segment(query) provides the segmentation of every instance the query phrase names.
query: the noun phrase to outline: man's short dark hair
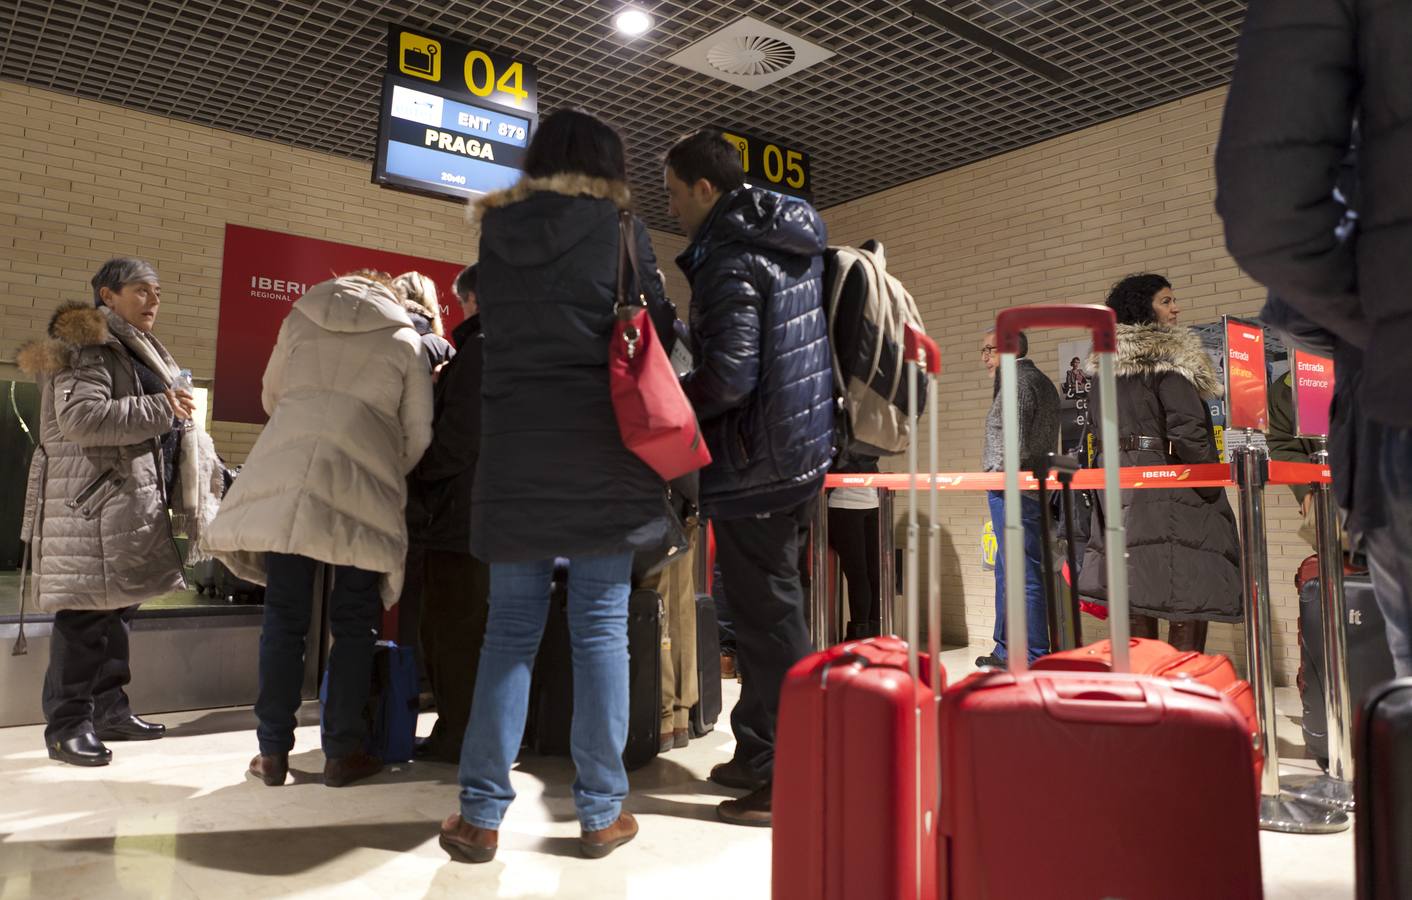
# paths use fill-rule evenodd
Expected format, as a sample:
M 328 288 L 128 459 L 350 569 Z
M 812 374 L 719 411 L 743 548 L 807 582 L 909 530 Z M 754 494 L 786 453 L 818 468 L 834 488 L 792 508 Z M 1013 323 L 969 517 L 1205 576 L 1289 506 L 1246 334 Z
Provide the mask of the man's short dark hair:
M 453 290 L 459 300 L 464 301 L 466 297 L 476 292 L 477 288 L 477 279 L 478 263 L 473 263 L 462 270 L 457 276 L 453 284 Z
M 688 185 L 692 185 L 704 178 L 723 194 L 742 186 L 745 180 L 740 153 L 717 128 L 703 128 L 677 141 L 666 154 L 665 163 L 676 177 Z

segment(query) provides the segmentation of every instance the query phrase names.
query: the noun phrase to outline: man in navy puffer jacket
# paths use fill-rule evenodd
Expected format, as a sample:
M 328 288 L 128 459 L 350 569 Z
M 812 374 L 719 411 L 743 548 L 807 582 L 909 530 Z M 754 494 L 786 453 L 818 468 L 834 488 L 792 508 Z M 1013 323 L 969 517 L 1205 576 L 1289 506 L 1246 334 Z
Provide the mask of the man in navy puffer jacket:
M 707 129 L 680 140 L 666 155 L 665 179 L 672 209 L 692 241 L 676 261 L 691 282 L 690 325 L 696 363 L 682 383 L 697 412 L 714 462 L 701 475 L 702 512 L 713 520 L 722 575 L 730 587 L 743 692 L 731 718 L 737 745 L 734 759 L 713 769 L 712 781 L 752 793 L 720 804 L 720 818 L 736 824 L 769 825 L 776 716 L 781 686 L 789 667 L 813 650 L 806 627 L 798 558 L 832 453 L 834 411 L 827 325 L 822 303 L 822 278 L 826 233 L 820 217 L 807 202 L 745 185 L 740 156 L 717 130 Z

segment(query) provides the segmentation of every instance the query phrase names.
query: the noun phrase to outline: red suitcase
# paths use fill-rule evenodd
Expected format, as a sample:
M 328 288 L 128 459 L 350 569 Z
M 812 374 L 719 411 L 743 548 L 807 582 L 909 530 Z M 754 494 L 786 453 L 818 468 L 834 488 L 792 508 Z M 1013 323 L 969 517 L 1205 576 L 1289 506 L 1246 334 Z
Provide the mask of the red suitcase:
M 1249 736 L 1258 793 L 1265 757 L 1258 742 L 1259 726 L 1253 691 L 1249 683 L 1239 678 L 1231 661 L 1225 655 L 1200 653 L 1193 651 L 1179 651 L 1162 641 L 1134 638 L 1129 641 L 1131 670 L 1135 673 L 1196 682 L 1215 689 L 1233 702 L 1244 719 Z M 1042 671 L 1113 672 L 1111 642 L 1104 640 L 1076 649 L 1047 655 L 1032 663 L 1032 669 Z
M 1218 897 L 1228 900 L 1261 897 L 1257 788 L 1251 763 L 1248 727 L 1232 700 L 1198 681 L 1131 674 L 1127 588 L 1122 525 L 1115 515 L 1107 524 L 1107 537 L 1116 673 L 1028 669 L 1023 655 L 1011 656 L 1011 670 L 979 672 L 943 695 L 941 722 L 943 806 L 940 853 L 943 895 L 958 900 L 1010 900 L 1023 897 L 1132 898 L 1155 900 Z M 1015 397 L 1017 333 L 1024 327 L 1089 327 L 1100 355 L 1101 424 L 1105 446 L 1117 446 L 1114 315 L 1105 307 L 1029 307 L 1004 311 L 996 322 L 1004 396 Z M 1005 536 L 1007 552 L 1016 557 L 1021 549 L 1016 404 L 1006 403 L 1004 410 L 1007 503 L 1014 505 Z M 1007 620 L 1011 646 L 1025 646 L 1024 568 L 1016 566 L 1007 587 Z M 1119 509 L 1117 458 L 1106 459 L 1109 509 Z M 1057 835 L 1075 836 L 1097 852 L 1081 852 Z
M 777 725 L 773 794 L 773 897 L 777 900 L 931 900 L 937 896 L 936 829 L 939 817 L 937 703 L 946 678 L 937 658 L 939 637 L 938 568 L 934 558 L 929 603 L 929 656 L 919 660 L 916 483 L 914 479 L 909 512 L 906 589 L 910 643 L 891 637 L 849 642 L 806 657 L 791 669 L 782 688 Z M 936 347 L 927 338 L 909 330 L 907 346 L 913 437 L 908 455 L 914 477 L 917 471 L 915 390 L 919 347 L 930 377 L 940 368 Z M 933 468 L 936 456 L 937 402 L 930 404 Z M 932 552 L 938 552 L 939 527 L 932 526 Z

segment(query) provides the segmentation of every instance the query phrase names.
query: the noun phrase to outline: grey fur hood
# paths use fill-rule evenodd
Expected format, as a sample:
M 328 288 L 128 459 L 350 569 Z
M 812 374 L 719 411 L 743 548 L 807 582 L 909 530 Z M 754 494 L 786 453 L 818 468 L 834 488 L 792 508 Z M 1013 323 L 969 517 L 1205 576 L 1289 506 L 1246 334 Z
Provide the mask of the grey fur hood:
M 1224 394 L 1223 381 L 1198 335 L 1184 326 L 1173 327 L 1155 324 L 1119 325 L 1117 329 L 1118 349 L 1115 374 L 1119 377 L 1145 377 L 1174 372 L 1191 382 L 1203 399 L 1221 398 Z M 1097 356 L 1091 356 L 1086 367 L 1090 375 L 1097 372 Z

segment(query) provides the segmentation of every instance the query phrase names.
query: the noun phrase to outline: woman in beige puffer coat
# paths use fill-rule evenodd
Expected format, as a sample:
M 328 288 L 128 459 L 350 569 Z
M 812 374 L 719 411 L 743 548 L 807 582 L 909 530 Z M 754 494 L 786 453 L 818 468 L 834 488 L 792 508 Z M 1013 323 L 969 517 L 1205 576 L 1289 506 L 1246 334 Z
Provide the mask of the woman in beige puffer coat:
M 260 652 L 260 690 L 256 705 L 260 753 L 251 763 L 251 773 L 271 786 L 284 783 L 292 748 L 316 574 L 320 562 L 335 567 L 329 614 L 334 641 L 329 663 L 329 688 L 322 726 L 326 784 L 338 786 L 375 773 L 382 764 L 361 752 L 366 731 L 361 713 L 369 692 L 374 635 L 380 607 L 390 607 L 400 594 L 407 543 L 405 519 L 406 477 L 431 441 L 432 385 L 419 338 L 385 274 L 367 271 L 317 284 L 292 305 L 264 375 L 262 404 L 270 417 L 206 536 L 205 547 L 241 578 L 267 584 Z
M 194 538 L 219 504 L 222 469 L 210 439 L 197 422 L 181 429 L 176 420 L 192 418 L 192 395 L 171 389 L 179 366 L 152 333 L 161 300 L 157 272 L 142 260 L 119 258 L 106 262 L 93 279 L 94 305 L 66 302 L 51 319 L 45 340 L 28 343 L 19 353 L 20 367 L 37 379 L 41 392 L 39 442 L 31 464 L 21 537 L 27 542 L 35 573 L 25 603 L 55 614 L 43 695 L 46 749 L 53 760 L 98 767 L 112 759 L 104 741 L 160 738 L 165 728 L 134 716 L 124 689 L 129 680 L 129 622 L 141 602 L 184 588 L 181 559 L 173 537 L 173 512 Z

